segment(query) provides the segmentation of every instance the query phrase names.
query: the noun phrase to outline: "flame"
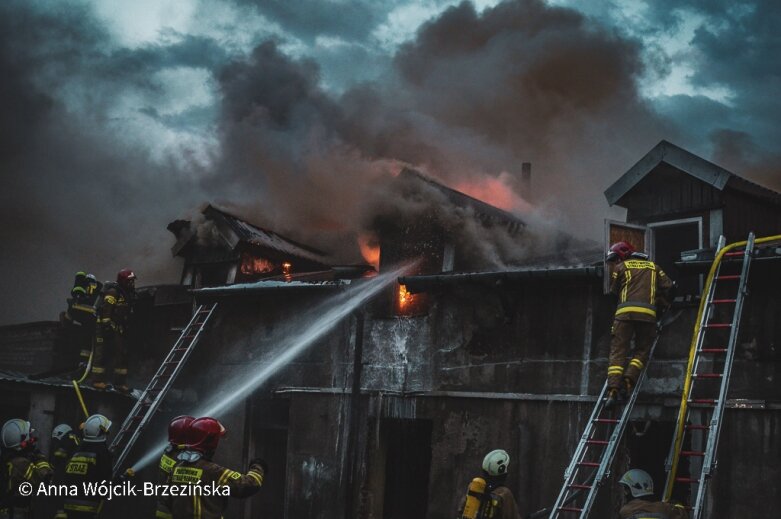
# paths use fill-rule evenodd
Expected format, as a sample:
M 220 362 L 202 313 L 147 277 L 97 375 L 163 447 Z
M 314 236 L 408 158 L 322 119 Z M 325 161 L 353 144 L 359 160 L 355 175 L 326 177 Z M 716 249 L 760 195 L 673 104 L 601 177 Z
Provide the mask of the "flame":
M 246 275 L 254 275 L 263 274 L 271 272 L 276 268 L 274 264 L 268 260 L 250 255 L 251 254 L 243 254 L 240 269 L 241 274 Z
M 402 311 L 413 301 L 414 295 L 409 293 L 405 285 L 401 284 L 400 283 L 398 293 L 398 302 L 399 310 Z
M 292 265 L 290 262 L 286 261 L 282 263 L 282 272 L 283 276 L 286 281 L 291 281 L 292 277 Z
M 517 194 L 511 186 L 511 177 L 507 172 L 503 172 L 497 177 L 483 177 L 473 180 L 465 181 L 455 185 L 455 189 L 489 204 L 509 212 L 525 212 L 531 209 L 530 204 Z
M 362 256 L 367 263 L 373 266 L 379 272 L 380 254 L 380 246 L 375 236 L 370 233 L 363 233 L 358 236 L 358 243 Z

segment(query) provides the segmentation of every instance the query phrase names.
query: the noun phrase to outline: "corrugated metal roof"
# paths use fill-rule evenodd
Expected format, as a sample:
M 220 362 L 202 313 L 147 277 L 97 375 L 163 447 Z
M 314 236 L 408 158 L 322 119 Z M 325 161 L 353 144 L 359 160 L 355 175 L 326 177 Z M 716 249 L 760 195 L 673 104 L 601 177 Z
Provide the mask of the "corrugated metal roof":
M 781 205 L 781 194 L 777 192 L 749 181 L 721 167 L 667 141 L 663 139 L 604 192 L 606 198 L 609 204 L 614 205 L 646 176 L 650 173 L 662 162 L 666 163 L 708 184 L 721 191 L 728 187 L 756 197 L 762 198 Z
M 244 283 L 225 286 L 213 287 L 207 287 L 193 290 L 191 291 L 197 295 L 205 296 L 218 295 L 228 296 L 274 290 L 290 290 L 333 289 L 343 287 L 349 285 L 352 280 L 346 279 L 345 280 L 325 281 L 295 281 L 263 280 L 251 283 Z
M 51 377 L 38 380 L 28 378 L 28 375 L 24 373 L 10 370 L 0 370 L 0 382 L 12 382 L 17 383 L 60 388 L 72 388 L 72 381 L 68 379 L 60 377 Z M 83 391 L 88 391 L 100 393 L 107 393 L 104 391 L 95 389 L 88 385 L 81 385 L 80 388 Z M 108 391 L 110 393 L 123 394 L 115 391 Z M 134 395 L 123 395 L 131 397 Z M 135 392 L 139 390 L 132 390 Z
M 296 257 L 322 264 L 327 266 L 327 258 L 325 253 L 311 247 L 301 244 L 272 231 L 251 224 L 225 211 L 210 205 L 202 212 L 207 216 L 213 218 L 221 218 L 238 237 L 244 242 L 274 250 L 284 255 Z
M 537 267 L 504 271 L 461 273 L 450 273 L 434 275 L 407 276 L 398 278 L 399 283 L 405 285 L 410 292 L 414 293 L 438 286 L 471 283 L 487 283 L 536 281 L 572 279 L 601 279 L 603 275 L 603 266 L 591 266 Z

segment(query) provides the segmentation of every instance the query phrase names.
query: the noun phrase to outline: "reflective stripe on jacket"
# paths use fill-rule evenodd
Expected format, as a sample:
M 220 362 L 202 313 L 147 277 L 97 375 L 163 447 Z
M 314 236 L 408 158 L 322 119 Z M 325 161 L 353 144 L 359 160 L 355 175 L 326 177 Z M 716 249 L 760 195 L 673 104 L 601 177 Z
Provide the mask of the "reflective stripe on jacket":
M 672 286 L 672 281 L 654 262 L 642 259 L 629 259 L 618 264 L 613 271 L 610 291 L 617 296 L 619 300 L 615 315 L 616 320 L 656 321 L 657 316 L 657 306 L 669 306 L 667 299 Z

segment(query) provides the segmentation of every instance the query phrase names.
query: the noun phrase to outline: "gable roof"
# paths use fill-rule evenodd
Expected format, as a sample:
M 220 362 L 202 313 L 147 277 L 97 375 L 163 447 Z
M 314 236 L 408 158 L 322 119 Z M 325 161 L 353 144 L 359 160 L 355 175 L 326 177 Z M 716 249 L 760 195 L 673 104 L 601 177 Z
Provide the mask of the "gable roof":
M 216 225 L 221 237 L 232 250 L 242 243 L 276 252 L 284 256 L 302 259 L 322 265 L 327 267 L 328 261 L 326 253 L 311 247 L 304 245 L 275 232 L 260 227 L 250 223 L 224 210 L 208 205 L 202 212 L 206 218 Z M 196 235 L 189 222 L 179 220 L 169 224 L 168 229 L 176 235 L 178 240 L 173 249 L 174 255 L 178 254 Z
M 749 181 L 719 166 L 663 139 L 604 192 L 606 199 L 611 206 L 619 202 L 624 196 L 661 163 L 665 163 L 721 191 L 731 189 L 781 205 L 781 195 L 777 192 Z

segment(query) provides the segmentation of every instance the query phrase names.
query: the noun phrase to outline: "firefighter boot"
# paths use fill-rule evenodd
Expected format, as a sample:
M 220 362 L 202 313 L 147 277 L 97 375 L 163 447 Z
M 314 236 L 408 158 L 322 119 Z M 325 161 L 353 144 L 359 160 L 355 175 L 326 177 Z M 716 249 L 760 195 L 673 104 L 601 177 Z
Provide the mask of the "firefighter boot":
M 626 401 L 631 395 L 633 388 L 634 384 L 632 380 L 628 377 L 624 377 L 622 381 L 621 387 L 619 391 L 619 395 L 622 401 Z
M 616 388 L 609 388 L 606 397 L 604 406 L 606 409 L 610 409 L 614 407 L 618 403 L 619 395 L 619 390 Z

